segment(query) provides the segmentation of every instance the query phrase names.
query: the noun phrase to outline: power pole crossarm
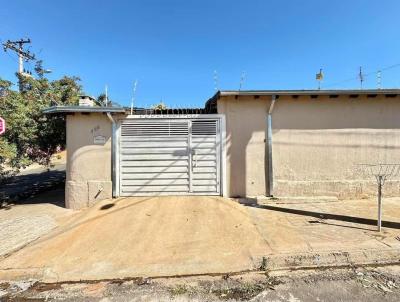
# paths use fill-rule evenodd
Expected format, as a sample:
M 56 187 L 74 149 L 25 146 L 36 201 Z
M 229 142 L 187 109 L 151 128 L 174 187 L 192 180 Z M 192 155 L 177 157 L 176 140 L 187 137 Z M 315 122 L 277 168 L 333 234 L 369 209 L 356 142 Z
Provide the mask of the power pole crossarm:
M 19 59 L 19 63 L 18 72 L 20 75 L 24 73 L 23 62 L 24 61 L 35 60 L 35 56 L 28 51 L 23 50 L 24 44 L 28 44 L 32 42 L 31 41 L 30 39 L 23 40 L 25 39 L 21 39 L 19 40 L 15 41 L 7 40 L 4 44 L 3 42 L 3 46 L 5 53 L 8 49 L 17 53 Z M 20 84 L 20 90 L 21 88 L 21 82 Z
M 4 50 L 5 52 L 8 49 L 12 50 L 18 54 L 19 58 L 19 72 L 22 73 L 23 71 L 23 60 L 35 60 L 35 56 L 28 51 L 24 51 L 23 49 L 23 45 L 27 43 L 31 43 L 30 39 L 25 40 L 21 39 L 17 41 L 12 41 L 8 40 L 3 44 Z

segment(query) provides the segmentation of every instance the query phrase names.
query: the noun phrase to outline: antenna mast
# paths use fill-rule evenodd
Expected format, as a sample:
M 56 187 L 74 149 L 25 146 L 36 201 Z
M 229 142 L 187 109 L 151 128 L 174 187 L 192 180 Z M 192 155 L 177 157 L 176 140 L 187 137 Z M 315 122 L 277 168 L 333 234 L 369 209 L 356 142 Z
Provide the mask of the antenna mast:
M 316 79 L 318 82 L 318 90 L 322 89 L 321 88 L 321 83 L 324 77 L 324 75 L 322 71 L 322 69 L 320 69 L 319 73 L 316 74 Z
M 218 81 L 218 77 L 217 70 L 214 70 L 214 90 L 217 91 L 218 91 L 219 88 L 218 85 L 219 87 L 218 83 L 219 85 Z
M 381 75 L 381 70 L 378 70 L 377 73 L 377 85 L 378 87 L 376 88 L 381 89 L 382 80 Z
M 105 105 L 107 108 L 108 104 L 108 87 L 106 83 L 105 88 Z
M 131 102 L 131 107 L 130 114 L 133 115 L 133 111 L 135 98 L 137 83 L 139 81 L 135 80 L 133 90 L 133 94 Z
M 241 90 L 244 83 L 245 78 L 246 74 L 246 72 L 244 71 L 242 71 L 240 82 L 239 88 L 239 92 Z
M 360 82 L 360 89 L 363 89 L 364 76 L 362 71 L 362 67 L 360 65 L 359 71 L 359 75 L 358 75 Z

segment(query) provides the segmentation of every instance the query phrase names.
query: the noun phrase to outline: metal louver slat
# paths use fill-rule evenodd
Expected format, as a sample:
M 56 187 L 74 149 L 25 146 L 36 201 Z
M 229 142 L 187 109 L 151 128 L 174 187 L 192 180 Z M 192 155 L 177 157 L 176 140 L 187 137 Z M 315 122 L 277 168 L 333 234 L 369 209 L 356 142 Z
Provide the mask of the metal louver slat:
M 176 120 L 137 120 L 125 119 L 121 124 L 120 159 L 120 194 L 124 196 L 148 194 L 155 195 L 174 193 L 184 194 L 189 192 L 188 137 L 189 132 L 188 121 Z
M 219 123 L 218 119 L 190 118 L 184 119 L 162 118 L 126 118 L 120 122 L 119 151 L 119 191 L 121 196 L 168 195 L 200 194 L 209 195 L 218 195 L 220 191 L 219 171 L 220 159 L 219 132 Z
M 191 132 L 193 136 L 201 135 L 202 136 L 208 136 L 206 135 L 215 136 L 217 133 L 217 121 L 215 120 L 197 120 L 192 122 L 192 132 Z
M 194 193 L 200 192 L 206 194 L 219 193 L 219 157 L 218 132 L 218 120 L 193 120 L 191 130 L 192 140 L 191 138 L 192 161 L 193 168 L 192 171 L 192 179 L 191 188 Z M 204 170 L 206 165 L 206 171 Z
M 159 120 L 155 120 L 145 121 L 147 120 L 139 121 L 133 121 L 127 120 L 122 123 L 122 127 L 121 136 L 136 136 L 140 137 L 155 136 L 188 136 L 188 123 L 185 121 L 177 121 L 165 120 L 167 121 Z

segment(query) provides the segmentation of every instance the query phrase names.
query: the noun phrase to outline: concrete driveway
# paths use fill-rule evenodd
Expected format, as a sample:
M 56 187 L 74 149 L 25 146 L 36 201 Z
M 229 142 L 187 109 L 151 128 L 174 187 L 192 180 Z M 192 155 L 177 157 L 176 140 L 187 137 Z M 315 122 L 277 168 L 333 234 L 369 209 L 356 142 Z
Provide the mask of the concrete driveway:
M 18 252 L 0 262 L 0 279 L 27 277 L 37 278 L 46 281 L 82 280 L 120 278 L 135 276 L 157 276 L 223 273 L 254 269 L 260 256 L 270 251 L 264 240 L 251 220 L 245 207 L 230 200 L 217 197 L 159 197 L 123 198 L 110 202 L 101 202 L 94 207 L 77 214 L 73 220 Z
M 282 200 L 243 205 L 231 200 L 218 197 L 183 197 L 157 197 L 125 198 L 100 202 L 93 207 L 70 215 L 54 230 L 0 261 L 0 279 L 22 279 L 33 278 L 48 282 L 78 280 L 111 279 L 143 276 L 148 277 L 239 272 L 254 269 L 288 269 L 309 267 L 387 263 L 399 263 L 400 245 L 400 199 L 384 199 L 384 232 L 378 233 L 375 226 L 376 202 L 372 200 L 361 200 L 328 202 L 306 201 L 293 203 Z

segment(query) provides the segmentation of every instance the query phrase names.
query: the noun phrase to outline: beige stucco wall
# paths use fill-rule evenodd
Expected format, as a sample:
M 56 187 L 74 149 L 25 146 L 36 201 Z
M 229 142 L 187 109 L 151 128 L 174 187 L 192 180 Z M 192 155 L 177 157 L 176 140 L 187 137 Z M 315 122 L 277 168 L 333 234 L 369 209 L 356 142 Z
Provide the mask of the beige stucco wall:
M 91 205 L 94 201 L 112 197 L 111 166 L 111 143 L 112 127 L 111 123 L 106 115 L 98 113 L 92 113 L 88 115 L 77 113 L 76 114 L 67 116 L 67 154 L 66 189 L 66 207 L 74 209 L 79 209 Z M 105 137 L 105 144 L 95 144 L 93 139 L 97 136 L 101 136 Z
M 254 97 L 236 99 L 233 97 L 225 97 L 218 100 L 218 113 L 225 114 L 226 122 L 226 183 L 227 195 L 232 197 L 241 196 L 248 196 L 265 195 L 267 186 L 266 171 L 265 134 L 266 126 L 266 114 L 271 100 L 266 98 L 254 99 Z
M 360 197 L 376 192 L 375 183 L 356 172 L 356 164 L 361 163 L 400 163 L 400 120 L 398 116 L 400 111 L 400 98 L 387 98 L 383 96 L 368 99 L 365 95 L 355 99 L 344 96 L 332 99 L 321 96 L 315 100 L 307 96 L 294 99 L 290 96 L 280 97 L 277 101 L 272 115 L 273 141 L 273 151 L 274 195 L 281 196 L 316 196 L 327 195 L 341 198 Z M 266 133 L 266 119 L 270 98 L 262 97 L 256 100 L 253 96 L 245 97 L 241 96 L 237 100 L 233 97 L 223 97 L 218 100 L 218 112 L 226 115 L 227 131 L 227 187 L 229 196 L 250 196 L 265 195 L 268 189 L 267 160 L 265 137 Z M 388 182 L 385 188 L 385 195 L 400 195 L 399 181 Z

